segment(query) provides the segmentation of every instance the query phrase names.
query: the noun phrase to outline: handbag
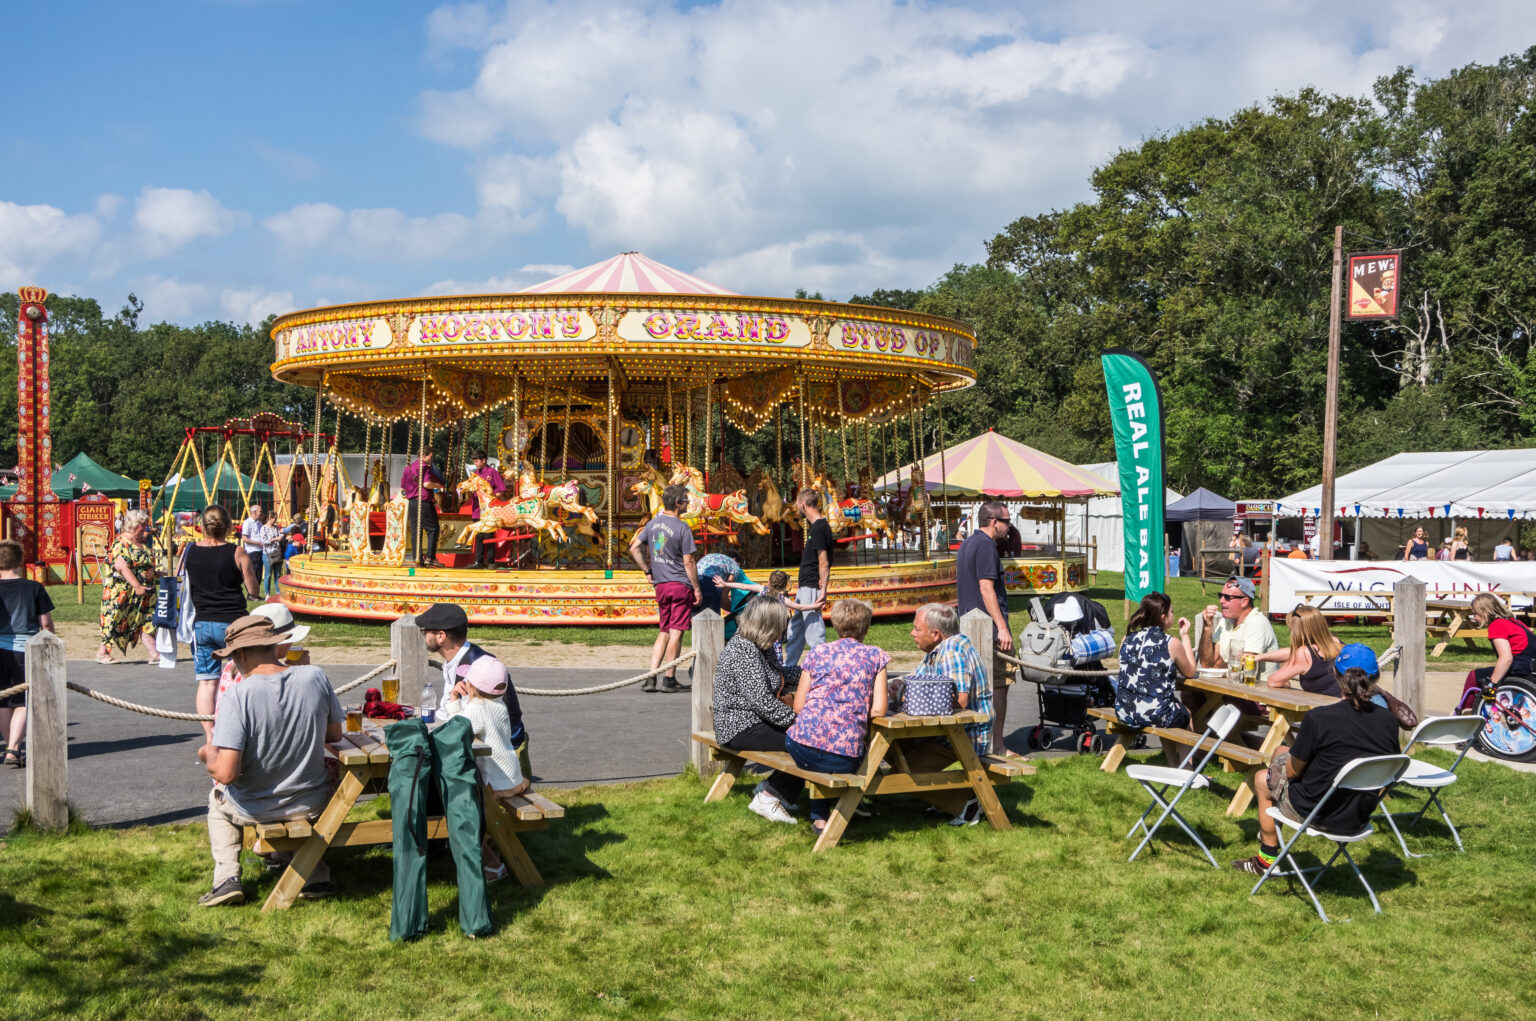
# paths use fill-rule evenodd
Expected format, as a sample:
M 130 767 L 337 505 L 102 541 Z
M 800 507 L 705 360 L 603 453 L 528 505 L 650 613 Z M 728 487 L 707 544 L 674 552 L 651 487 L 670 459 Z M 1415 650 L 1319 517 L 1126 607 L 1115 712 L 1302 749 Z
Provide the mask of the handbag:
M 1037 683 L 1059 682 L 1059 675 L 1036 668 L 1039 667 L 1055 667 L 1069 656 L 1071 645 L 1066 630 L 1060 625 L 1032 620 L 1019 635 L 1019 650 L 1017 658 L 1025 665 L 1020 668 L 1025 680 Z
M 158 580 L 156 598 L 151 623 L 157 628 L 175 629 L 178 625 L 180 612 L 178 579 L 174 577 L 163 577 Z
M 1419 722 L 1416 714 L 1410 706 L 1385 689 L 1378 689 L 1387 703 L 1387 707 L 1394 716 L 1401 730 L 1412 730 Z

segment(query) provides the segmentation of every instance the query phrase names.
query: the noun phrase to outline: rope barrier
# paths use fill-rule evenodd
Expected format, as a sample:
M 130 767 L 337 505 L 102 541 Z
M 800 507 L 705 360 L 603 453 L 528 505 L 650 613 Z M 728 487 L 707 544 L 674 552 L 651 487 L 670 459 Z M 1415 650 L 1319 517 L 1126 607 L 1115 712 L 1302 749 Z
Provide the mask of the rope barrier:
M 145 706 L 120 699 L 66 680 L 66 687 L 70 690 L 121 709 L 164 719 L 189 722 L 211 722 L 216 718 L 209 714 L 182 713 Z M 338 696 L 362 685 L 395 667 L 396 661 L 390 660 L 335 690 Z M 0 693 L 0 698 L 27 689 L 28 685 L 24 684 Z
M 27 691 L 29 686 L 27 683 L 14 686 L 14 687 L 0 691 L 0 699 L 2 699 Z
M 672 668 L 692 661 L 697 655 L 697 651 L 691 651 L 654 669 L 631 678 L 603 685 L 577 689 L 541 689 L 517 687 L 518 695 L 557 697 L 585 695 L 610 691 L 657 676 Z

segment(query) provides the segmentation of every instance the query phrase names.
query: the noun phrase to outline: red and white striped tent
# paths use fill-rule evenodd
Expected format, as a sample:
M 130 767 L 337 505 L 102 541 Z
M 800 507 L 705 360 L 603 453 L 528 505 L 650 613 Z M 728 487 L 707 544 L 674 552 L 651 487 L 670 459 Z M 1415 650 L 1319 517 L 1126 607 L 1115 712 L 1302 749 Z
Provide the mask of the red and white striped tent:
M 625 252 L 599 263 L 569 272 L 524 289 L 521 293 L 612 293 L 691 294 L 734 296 L 735 292 L 658 262 L 638 252 Z

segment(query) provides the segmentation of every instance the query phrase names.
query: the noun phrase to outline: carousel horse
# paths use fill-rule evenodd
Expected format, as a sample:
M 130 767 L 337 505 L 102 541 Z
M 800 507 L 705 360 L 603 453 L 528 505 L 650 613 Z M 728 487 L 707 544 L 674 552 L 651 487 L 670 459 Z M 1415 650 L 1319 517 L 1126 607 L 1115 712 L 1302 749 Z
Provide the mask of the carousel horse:
M 647 514 L 640 524 L 642 526 L 650 519 L 662 512 L 662 495 L 669 482 L 654 466 L 645 465 L 640 468 L 642 478 L 630 487 L 630 495 L 646 498 L 648 505 Z M 678 516 L 694 531 L 706 526 L 702 514 L 702 505 L 690 498 L 689 504 Z
M 911 469 L 912 477 L 912 482 L 906 508 L 906 524 L 914 526 L 921 526 L 925 514 L 928 509 L 929 503 L 925 485 L 925 475 L 921 465 L 914 464 Z
M 763 495 L 763 511 L 760 518 L 767 522 L 780 522 L 794 529 L 799 529 L 803 523 L 796 503 L 792 501 L 785 501 L 775 483 L 767 476 L 759 481 L 758 486 Z
M 769 531 L 759 518 L 749 512 L 745 489 L 739 489 L 729 493 L 709 493 L 705 491 L 703 475 L 699 470 L 685 464 L 678 464 L 674 469 L 671 484 L 685 486 L 688 491 L 690 512 L 698 504 L 698 518 L 722 527 L 727 524 L 748 525 L 759 535 L 767 535 Z
M 543 499 L 538 497 L 511 501 L 497 501 L 489 481 L 479 476 L 472 476 L 456 486 L 458 494 L 475 494 L 481 508 L 480 520 L 472 522 L 461 531 L 456 540 L 459 546 L 471 545 L 475 535 L 489 536 L 499 530 L 528 526 L 539 532 L 546 532 L 562 543 L 568 541 L 567 534 L 558 521 L 546 517 Z

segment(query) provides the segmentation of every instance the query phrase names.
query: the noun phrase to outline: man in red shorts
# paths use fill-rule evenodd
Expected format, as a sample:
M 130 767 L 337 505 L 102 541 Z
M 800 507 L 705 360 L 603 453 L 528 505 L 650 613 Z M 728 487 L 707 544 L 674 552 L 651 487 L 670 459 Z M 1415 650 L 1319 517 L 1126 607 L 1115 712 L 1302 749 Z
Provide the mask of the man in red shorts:
M 653 584 L 659 610 L 660 632 L 653 648 L 652 669 L 677 658 L 680 652 L 682 634 L 690 629 L 693 607 L 703 602 L 694 559 L 696 547 L 691 530 L 679 517 L 679 512 L 687 507 L 687 489 L 679 484 L 665 488 L 662 497 L 662 510 L 636 534 L 629 547 L 630 557 Z M 642 691 L 678 692 L 690 689 L 677 683 L 673 666 L 659 685 L 655 676 L 642 682 Z M 649 568 L 641 549 L 649 550 Z

